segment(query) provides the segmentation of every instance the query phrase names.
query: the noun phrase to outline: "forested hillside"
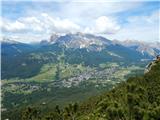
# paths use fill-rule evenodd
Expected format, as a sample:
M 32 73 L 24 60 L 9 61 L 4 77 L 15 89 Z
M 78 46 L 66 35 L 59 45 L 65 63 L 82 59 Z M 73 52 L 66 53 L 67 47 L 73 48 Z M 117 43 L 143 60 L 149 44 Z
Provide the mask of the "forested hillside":
M 21 119 L 24 120 L 41 120 L 39 119 L 46 120 L 159 120 L 160 118 L 160 61 L 156 60 L 158 61 L 155 61 L 151 68 L 151 70 L 147 73 L 140 77 L 136 77 L 130 78 L 125 82 L 120 83 L 119 85 L 110 91 L 103 94 L 97 97 L 97 96 L 90 98 L 89 100 L 82 103 L 72 103 L 67 106 L 63 108 L 56 106 L 54 111 L 40 111 L 43 109 L 37 107 L 31 106 L 23 109 L 21 113 Z

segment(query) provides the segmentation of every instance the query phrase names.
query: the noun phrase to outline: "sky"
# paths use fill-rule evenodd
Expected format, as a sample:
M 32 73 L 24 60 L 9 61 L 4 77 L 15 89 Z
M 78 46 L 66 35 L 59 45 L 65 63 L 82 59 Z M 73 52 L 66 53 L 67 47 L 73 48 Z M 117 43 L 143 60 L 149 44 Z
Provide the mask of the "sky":
M 14 0 L 10 1 L 2 0 L 1 5 L 1 10 L 0 27 L 2 32 L 1 37 L 5 37 L 13 39 L 19 41 L 28 43 L 31 42 L 36 42 L 40 41 L 44 39 L 49 39 L 52 34 L 56 33 L 60 34 L 73 33 L 80 32 L 93 34 L 103 36 L 109 39 L 124 40 L 134 40 L 150 42 L 159 41 L 160 43 L 160 36 L 159 32 L 160 24 L 160 2 L 156 1 L 142 0 L 137 1 L 131 0 L 118 0 L 118 2 L 115 0 L 69 0 L 45 0 L 41 1 L 35 0 L 20 0 L 22 1 Z

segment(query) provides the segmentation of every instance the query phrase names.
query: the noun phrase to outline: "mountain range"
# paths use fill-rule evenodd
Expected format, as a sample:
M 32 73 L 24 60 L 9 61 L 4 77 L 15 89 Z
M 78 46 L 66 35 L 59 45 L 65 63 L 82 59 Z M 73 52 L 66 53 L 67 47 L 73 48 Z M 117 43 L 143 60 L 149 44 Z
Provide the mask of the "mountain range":
M 79 64 L 83 63 L 87 66 L 96 66 L 102 63 L 109 62 L 117 62 L 121 63 L 130 64 L 140 62 L 146 60 L 150 60 L 154 58 L 154 56 L 160 53 L 160 43 L 154 44 L 149 44 L 141 42 L 129 41 L 123 41 L 125 42 L 117 41 L 112 41 L 103 37 L 90 34 L 78 33 L 73 34 L 69 33 L 70 34 L 61 35 L 55 34 L 51 35 L 50 40 L 44 40 L 39 43 L 35 44 L 28 44 L 19 42 L 5 38 L 1 43 L 2 65 L 2 79 L 17 77 L 24 78 L 33 76 L 37 74 L 40 70 L 41 66 L 47 63 L 57 63 L 61 61 L 70 64 Z M 12 71 L 13 68 L 17 68 L 16 70 Z
M 49 40 L 41 40 L 41 42 L 36 44 L 39 45 L 43 46 L 57 44 L 67 47 L 66 48 L 82 49 L 85 48 L 92 51 L 100 51 L 104 49 L 108 46 L 115 45 L 121 45 L 123 46 L 137 51 L 144 55 L 144 54 L 148 54 L 150 56 L 154 56 L 157 54 L 159 54 L 160 48 L 160 42 L 149 42 L 151 43 L 141 41 L 133 40 L 127 40 L 123 41 L 117 40 L 110 40 L 101 36 L 96 36 L 92 34 L 87 34 L 79 32 L 78 32 L 74 34 L 70 33 L 63 35 L 57 34 L 55 33 L 51 35 Z M 12 48 L 14 49 L 20 50 L 24 48 L 32 49 L 33 47 L 32 42 L 31 44 L 27 44 L 4 38 L 1 43 L 2 43 L 2 46 L 13 45 Z M 20 48 L 18 49 L 18 46 L 23 48 Z M 17 48 L 16 46 L 17 44 Z
M 153 42 L 149 43 L 140 41 L 133 40 L 129 40 L 121 41 L 114 40 L 114 42 L 130 48 L 135 50 L 143 54 L 143 55 L 146 54 L 147 54 L 151 56 L 155 56 L 159 53 L 160 49 L 160 42 Z

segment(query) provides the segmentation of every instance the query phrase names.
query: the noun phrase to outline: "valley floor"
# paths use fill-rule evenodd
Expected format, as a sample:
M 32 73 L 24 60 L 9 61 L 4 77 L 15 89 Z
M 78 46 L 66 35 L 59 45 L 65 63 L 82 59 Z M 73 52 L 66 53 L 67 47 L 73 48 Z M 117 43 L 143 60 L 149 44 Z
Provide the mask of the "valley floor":
M 129 77 L 136 75 L 141 75 L 144 71 L 144 67 L 134 65 L 126 66 L 122 66 L 116 63 L 105 63 L 107 64 L 102 64 L 98 67 L 86 67 L 82 65 L 70 65 L 60 64 L 57 72 L 57 65 L 53 64 L 47 64 L 43 66 L 39 74 L 33 77 L 25 79 L 14 79 L 2 80 L 2 118 L 10 118 L 10 113 L 14 111 L 18 111 L 25 106 L 32 105 L 39 107 L 40 106 L 45 110 L 50 111 L 48 110 L 53 110 L 54 106 L 58 105 L 63 107 L 69 103 L 84 101 L 86 99 L 92 96 L 95 96 L 99 94 L 109 90 L 113 88 L 118 84 L 123 82 Z

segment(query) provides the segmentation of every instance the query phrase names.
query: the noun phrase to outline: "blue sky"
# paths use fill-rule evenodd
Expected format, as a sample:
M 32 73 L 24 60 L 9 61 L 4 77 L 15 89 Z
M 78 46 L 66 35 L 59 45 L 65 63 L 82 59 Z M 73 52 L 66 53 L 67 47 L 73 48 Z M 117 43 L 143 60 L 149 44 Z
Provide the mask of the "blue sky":
M 159 23 L 160 11 L 160 2 L 156 1 L 150 2 L 152 1 L 141 1 L 137 2 L 132 0 L 132 1 L 126 0 L 128 1 L 121 0 L 121 2 L 116 2 L 116 0 L 106 2 L 106 0 L 99 0 L 98 2 L 94 0 L 83 1 L 81 0 L 66 0 L 62 1 L 54 0 L 42 1 L 40 2 L 36 0 L 31 0 L 25 1 L 27 0 L 17 1 L 13 0 L 12 2 L 8 1 L 2 1 L 1 5 L 2 7 L 2 12 L 1 16 L 0 25 L 3 35 L 3 36 L 18 40 L 18 41 L 27 42 L 39 41 L 43 39 L 49 39 L 50 35 L 54 33 L 58 33 L 60 34 L 80 32 L 89 33 L 97 35 L 101 35 L 105 37 L 110 39 L 125 40 L 129 39 L 131 40 L 148 41 L 146 42 L 160 41 L 159 29 L 160 27 Z

